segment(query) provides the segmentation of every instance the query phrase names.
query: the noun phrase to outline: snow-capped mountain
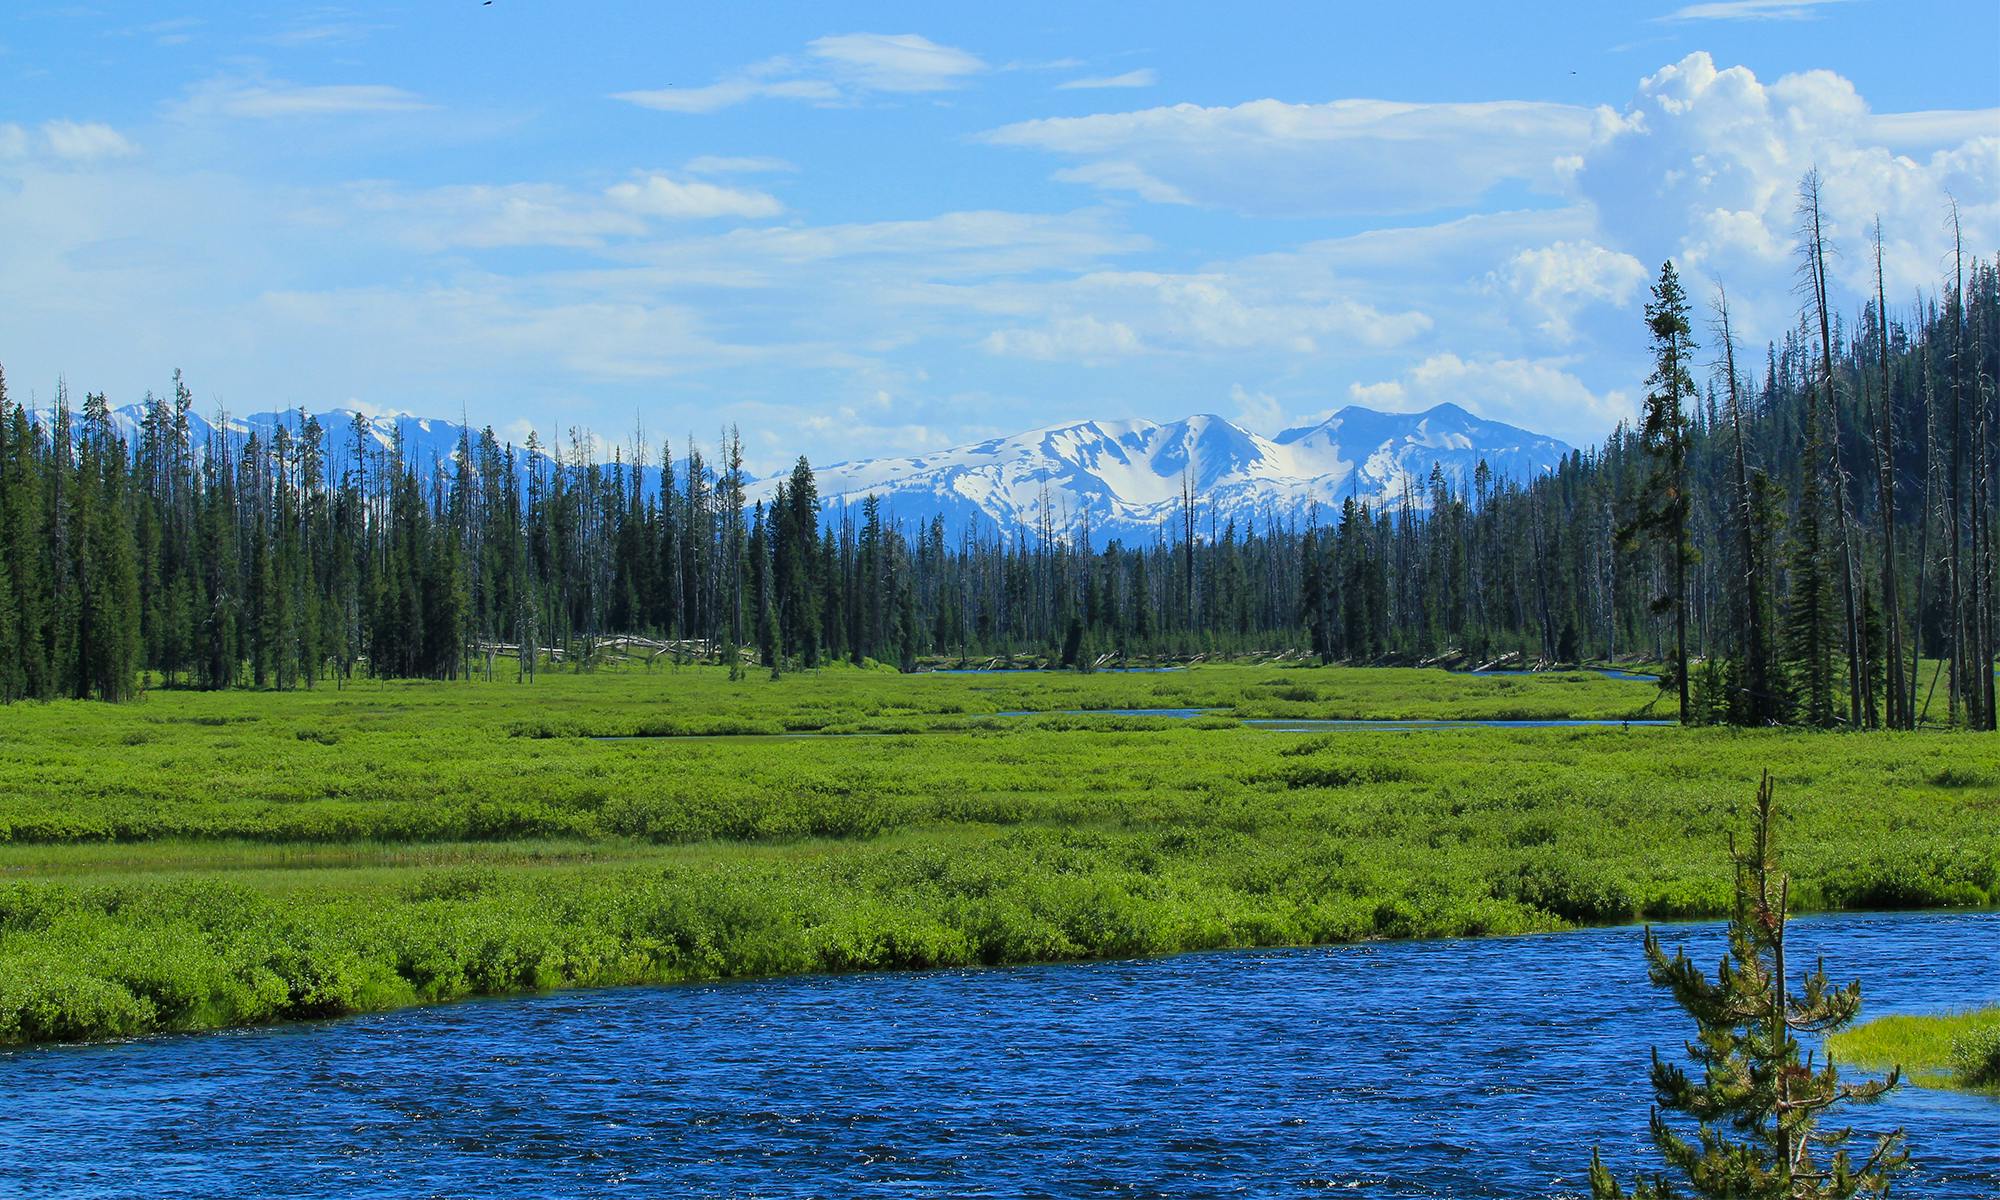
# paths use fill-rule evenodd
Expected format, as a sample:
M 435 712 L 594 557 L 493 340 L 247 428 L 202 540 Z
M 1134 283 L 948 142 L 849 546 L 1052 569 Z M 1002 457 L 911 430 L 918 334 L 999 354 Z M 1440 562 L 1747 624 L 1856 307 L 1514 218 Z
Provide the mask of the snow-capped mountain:
M 1485 461 L 1496 479 L 1524 480 L 1555 468 L 1571 449 L 1561 442 L 1443 404 L 1422 413 L 1383 413 L 1354 405 L 1322 421 L 1264 438 L 1218 416 L 1200 415 L 1165 424 L 1144 420 L 1077 422 L 914 457 L 862 460 L 815 467 L 819 496 L 830 519 L 876 495 L 887 519 L 925 523 L 940 514 L 953 531 L 969 526 L 1009 535 L 1034 531 L 1044 522 L 1066 536 L 1088 524 L 1094 539 L 1150 540 L 1179 521 L 1184 478 L 1196 501 L 1202 534 L 1234 521 L 1239 529 L 1268 520 L 1305 522 L 1314 504 L 1330 522 L 1350 495 L 1379 509 L 1426 503 L 1434 465 L 1461 491 L 1469 490 L 1478 462 Z M 367 415 L 357 424 L 350 409 L 313 414 L 322 429 L 328 477 L 335 478 L 354 460 L 357 435 L 372 456 L 402 439 L 404 458 L 419 470 L 454 460 L 464 426 L 455 421 L 404 414 Z M 267 412 L 227 418 L 228 440 L 237 448 L 253 433 L 266 440 L 280 425 L 297 432 L 302 420 L 297 412 Z M 136 446 L 145 410 L 134 404 L 113 411 L 113 421 Z M 198 452 L 221 430 L 210 418 L 190 412 L 190 436 Z M 751 481 L 746 494 L 751 502 L 768 500 L 789 471 Z M 644 484 L 650 493 L 658 476 L 648 468 Z
M 1496 479 L 1524 480 L 1554 469 L 1571 450 L 1558 440 L 1480 418 L 1448 402 L 1421 413 L 1384 413 L 1356 406 L 1343 409 L 1318 424 L 1293 428 L 1266 439 L 1216 415 L 1201 415 L 1166 424 L 1137 420 L 1076 422 L 910 458 L 864 460 L 815 468 L 821 504 L 833 513 L 876 495 L 888 518 L 926 521 L 938 513 L 954 531 L 968 524 L 1004 532 L 1034 530 L 1044 518 L 1059 532 L 1070 533 L 1087 521 L 1094 539 L 1148 540 L 1180 518 L 1183 479 L 1195 495 L 1203 535 L 1234 520 L 1240 531 L 1252 522 L 1306 520 L 1315 503 L 1328 521 L 1350 495 L 1377 508 L 1425 503 L 1434 464 L 1459 491 L 1470 491 L 1477 464 L 1484 460 Z M 751 488 L 751 499 L 767 499 L 780 480 L 772 477 Z

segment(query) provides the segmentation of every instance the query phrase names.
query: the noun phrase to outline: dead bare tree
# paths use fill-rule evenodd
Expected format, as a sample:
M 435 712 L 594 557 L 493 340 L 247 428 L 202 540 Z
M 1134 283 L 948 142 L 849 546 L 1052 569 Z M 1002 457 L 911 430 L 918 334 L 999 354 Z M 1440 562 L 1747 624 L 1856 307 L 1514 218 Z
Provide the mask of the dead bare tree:
M 1727 386 L 1727 416 L 1730 423 L 1733 448 L 1734 490 L 1731 505 L 1738 528 L 1738 551 L 1740 558 L 1739 600 L 1744 616 L 1742 635 L 1746 666 L 1744 685 L 1749 694 L 1749 710 L 1755 723 L 1762 724 L 1774 717 L 1773 690 L 1768 670 L 1767 632 L 1763 625 L 1766 582 L 1758 558 L 1754 530 L 1757 519 L 1748 471 L 1739 376 L 1737 372 L 1727 297 L 1720 283 L 1715 291 L 1716 331 L 1720 339 Z
M 1819 396 L 1828 432 L 1829 468 L 1835 495 L 1835 511 L 1839 521 L 1842 559 L 1842 582 L 1849 680 L 1849 723 L 1856 728 L 1873 717 L 1872 706 L 1867 706 L 1867 659 L 1859 614 L 1849 478 L 1842 463 L 1833 371 L 1826 263 L 1827 253 L 1820 194 L 1821 178 L 1816 168 L 1809 170 L 1800 185 L 1799 210 L 1808 293 L 1817 321 L 1819 336 L 1820 376 Z
M 1879 214 L 1875 222 L 1874 243 L 1877 284 L 1876 309 L 1880 380 L 1880 409 L 1876 450 L 1882 545 L 1881 589 L 1886 668 L 1886 724 L 1893 729 L 1912 729 L 1904 686 L 1902 660 L 1902 618 L 1895 536 L 1894 399 L 1889 357 L 1889 334 L 1884 283 L 1882 227 Z

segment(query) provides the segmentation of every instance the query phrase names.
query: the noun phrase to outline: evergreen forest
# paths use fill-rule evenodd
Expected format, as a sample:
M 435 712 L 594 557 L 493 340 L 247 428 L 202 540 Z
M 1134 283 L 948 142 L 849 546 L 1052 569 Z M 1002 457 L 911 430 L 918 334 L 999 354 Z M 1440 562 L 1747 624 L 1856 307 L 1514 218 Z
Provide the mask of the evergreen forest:
M 309 415 L 266 436 L 190 438 L 196 395 L 178 371 L 165 395 L 147 395 L 137 436 L 122 437 L 102 392 L 75 402 L 62 384 L 46 410 L 11 400 L 0 374 L 0 698 L 128 700 L 142 688 L 333 687 L 355 677 L 449 679 L 589 667 L 606 644 L 781 673 L 840 659 L 900 666 L 1021 657 L 1085 670 L 1129 659 L 1288 652 L 1332 664 L 1657 662 L 1684 722 L 1909 728 L 1924 723 L 1994 729 L 1995 519 L 2000 513 L 2000 262 L 1953 250 L 1936 291 L 1896 302 L 1879 289 L 1857 313 L 1832 310 L 1815 175 L 1801 185 L 1801 307 L 1796 328 L 1761 348 L 1737 343 L 1724 294 L 1690 299 L 1669 262 L 1652 287 L 1643 330 L 1654 366 L 1640 419 L 1537 479 L 1448 478 L 1438 469 L 1397 503 L 1220 527 L 1194 492 L 1150 543 L 1098 542 L 1085 525 L 997 532 L 887 519 L 877 504 L 824 512 L 804 457 L 768 503 L 746 504 L 741 434 L 727 429 L 711 456 L 693 441 L 611 449 L 574 430 L 566 448 L 467 433 L 450 459 L 420 462 L 355 430 L 351 459 L 329 461 L 327 432 Z

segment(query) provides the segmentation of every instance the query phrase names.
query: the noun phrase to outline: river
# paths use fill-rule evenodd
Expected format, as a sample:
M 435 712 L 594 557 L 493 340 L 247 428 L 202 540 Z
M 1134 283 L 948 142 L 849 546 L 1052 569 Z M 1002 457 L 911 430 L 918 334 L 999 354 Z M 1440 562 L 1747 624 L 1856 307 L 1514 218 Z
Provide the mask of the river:
M 1643 1158 L 1648 1047 L 1675 1048 L 1690 1028 L 1646 981 L 1635 927 L 1504 939 L 1406 942 L 1038 967 L 806 978 L 569 993 L 441 1006 L 320 1023 L 0 1053 L 0 1193 L 11 1195 L 255 1196 L 683 1195 L 780 1196 L 1250 1195 L 1541 1196 L 1577 1194 L 1593 1144 L 1626 1176 Z M 2000 1000 L 2000 913 L 1809 917 L 1793 924 L 1794 962 L 1823 954 L 1837 980 L 1863 974 L 1868 1013 L 1918 1011 Z M 2000 1100 L 1909 1088 L 1854 1116 L 1863 1129 L 1902 1124 L 1924 1169 L 1899 1196 L 2000 1196 Z M 1723 950 L 1713 923 L 1666 927 L 1666 940 L 1712 962 Z

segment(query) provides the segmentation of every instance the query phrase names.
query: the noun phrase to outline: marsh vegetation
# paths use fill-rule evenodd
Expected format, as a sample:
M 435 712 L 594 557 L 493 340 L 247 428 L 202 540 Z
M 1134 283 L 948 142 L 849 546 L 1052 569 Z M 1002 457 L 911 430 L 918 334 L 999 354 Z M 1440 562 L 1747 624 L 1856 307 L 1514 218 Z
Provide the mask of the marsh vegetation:
M 0 748 L 0 1040 L 74 1039 L 325 1015 L 541 988 L 825 971 L 1040 961 L 1420 936 L 1506 934 L 1620 920 L 1726 915 L 1732 886 L 1722 838 L 1739 820 L 1745 781 L 1767 765 L 1795 798 L 1784 816 L 1795 909 L 1985 905 L 2000 895 L 2000 768 L 1990 739 L 1971 733 L 1853 735 L 1679 728 L 1357 730 L 1306 736 L 1243 727 L 1238 717 L 1620 717 L 1646 708 L 1657 687 L 1595 676 L 1473 677 L 1436 672 L 1206 666 L 1158 675 L 907 676 L 847 668 L 734 683 L 720 667 L 548 676 L 535 683 L 375 683 L 288 693 L 160 692 L 129 706 L 66 702 L 8 708 Z M 877 737 L 595 740 L 604 734 L 871 730 Z M 1216 710 L 1197 722 L 1060 711 L 1171 706 Z M 985 715 L 1014 709 L 1050 714 L 995 722 Z

